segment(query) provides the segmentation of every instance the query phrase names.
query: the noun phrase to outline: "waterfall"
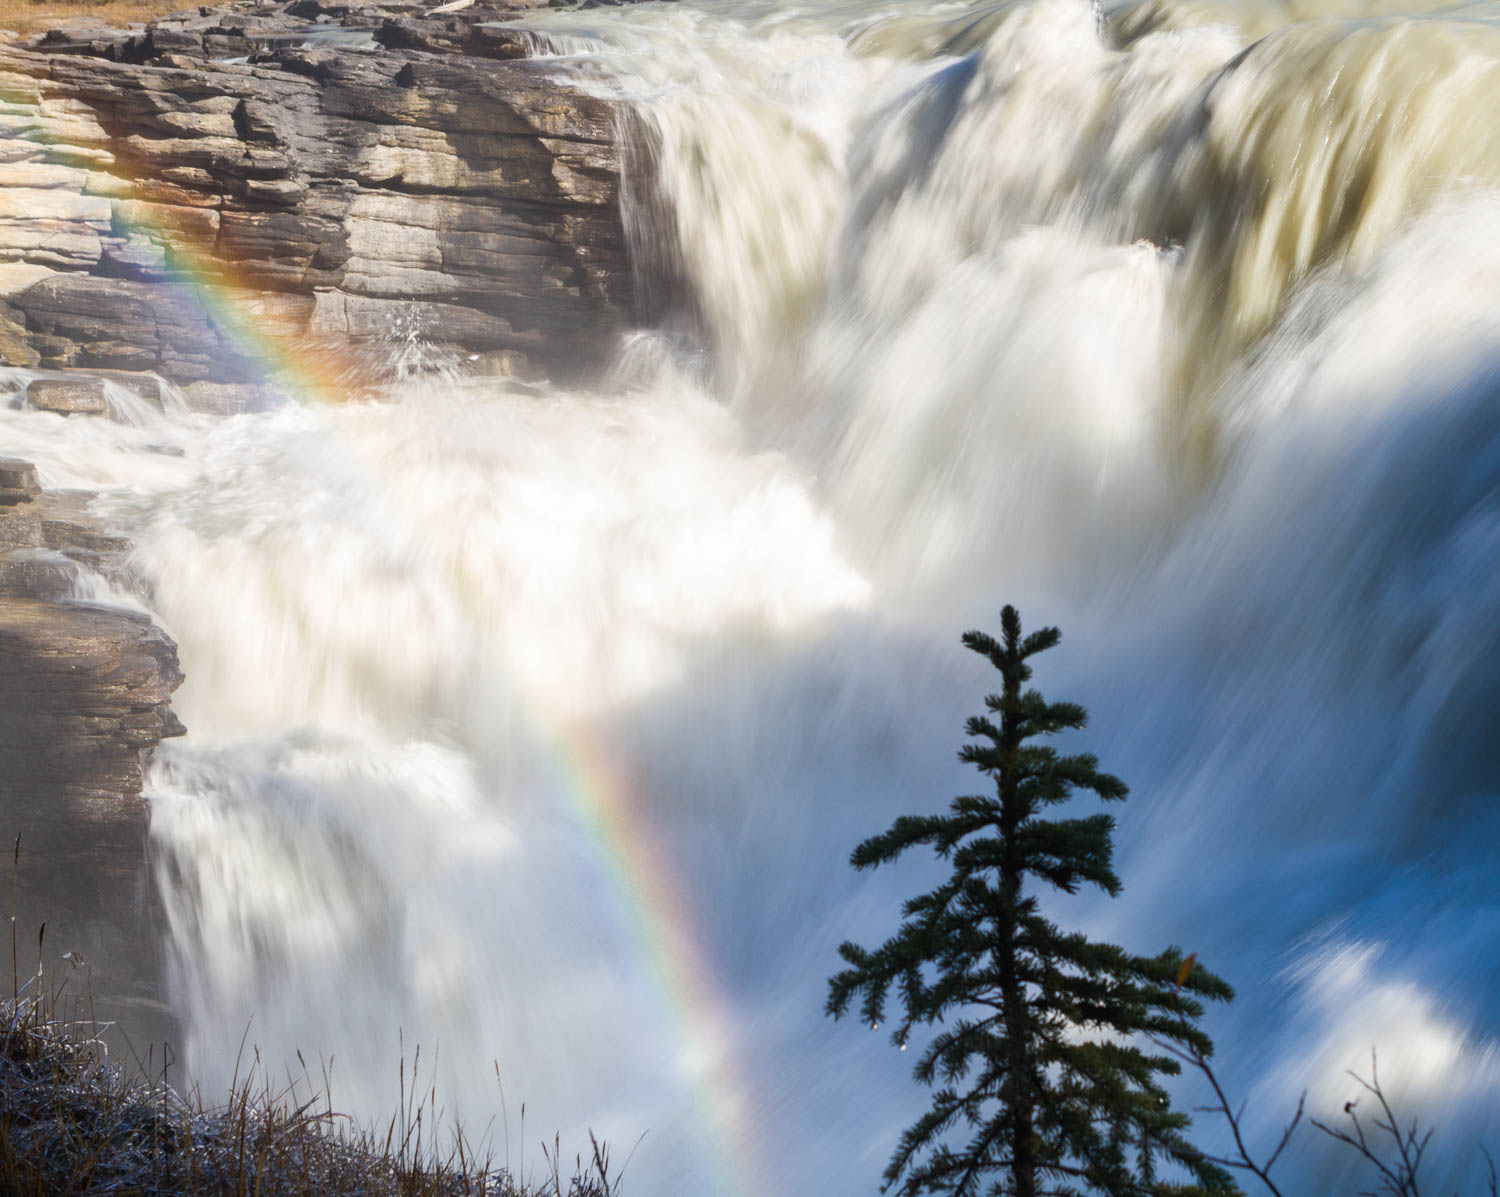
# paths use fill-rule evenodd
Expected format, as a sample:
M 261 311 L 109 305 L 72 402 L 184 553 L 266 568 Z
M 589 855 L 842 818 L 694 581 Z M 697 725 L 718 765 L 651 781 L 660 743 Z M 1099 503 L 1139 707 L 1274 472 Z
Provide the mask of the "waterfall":
M 897 1135 L 926 1104 L 885 1034 L 821 1017 L 837 943 L 885 936 L 930 865 L 854 875 L 848 851 L 899 813 L 936 809 L 975 783 L 953 754 L 991 679 L 957 640 L 1008 602 L 1065 634 L 1036 679 L 1046 695 L 1088 705 L 1084 746 L 1133 787 L 1116 835 L 1123 897 L 1048 899 L 1055 918 L 1144 952 L 1183 944 L 1240 990 L 1207 1024 L 1253 1133 L 1272 1142 L 1304 1089 L 1313 1115 L 1336 1118 L 1373 1046 L 1400 1109 L 1438 1127 L 1428 1179 L 1444 1192 L 1477 1180 L 1482 1140 L 1500 1151 L 1500 1019 L 1495 960 L 1500 607 L 1500 9 L 1487 2 L 1450 12 L 1324 0 L 1230 4 L 1161 0 L 1104 12 L 1080 0 L 885 6 L 865 0 L 687 1 L 530 14 L 539 45 L 628 110 L 634 179 L 627 216 L 640 270 L 667 290 L 594 389 L 412 378 L 388 402 L 66 429 L 23 445 L 54 484 L 97 485 L 134 536 L 138 596 L 180 644 L 187 738 L 161 748 L 147 790 L 189 1069 L 207 1094 L 228 1084 L 243 1039 L 276 1071 L 326 1061 L 336 1107 L 373 1122 L 389 1116 L 416 1043 L 444 1107 L 517 1165 L 557 1128 L 573 1144 L 591 1127 L 630 1160 L 627 1190 L 652 1197 L 873 1192 Z M 1295 1192 L 1355 1191 L 1350 1155 L 1304 1130 L 1284 1164 Z

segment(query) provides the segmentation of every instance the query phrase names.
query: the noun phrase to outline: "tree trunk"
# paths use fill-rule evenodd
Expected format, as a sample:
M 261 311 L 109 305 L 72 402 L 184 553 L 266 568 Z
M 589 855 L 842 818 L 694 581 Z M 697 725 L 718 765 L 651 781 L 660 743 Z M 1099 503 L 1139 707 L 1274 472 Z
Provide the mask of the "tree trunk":
M 1020 899 L 1022 872 L 1015 846 L 1017 831 L 1026 814 L 1021 809 L 1015 757 L 1021 741 L 1014 708 L 1020 697 L 1020 681 L 1013 669 L 1006 669 L 1001 727 L 1006 757 L 996 781 L 1000 799 L 1004 859 L 1001 871 L 1001 890 L 1006 902 L 999 939 L 1002 1003 L 1007 1032 L 1009 1081 L 1014 1095 L 1014 1122 L 1011 1145 L 1015 1197 L 1037 1197 L 1036 1161 L 1033 1120 L 1035 1103 L 1030 1088 L 1029 1013 L 1023 984 L 1016 972 L 1015 911 Z M 1015 644 L 1006 643 L 1010 653 L 1017 653 Z

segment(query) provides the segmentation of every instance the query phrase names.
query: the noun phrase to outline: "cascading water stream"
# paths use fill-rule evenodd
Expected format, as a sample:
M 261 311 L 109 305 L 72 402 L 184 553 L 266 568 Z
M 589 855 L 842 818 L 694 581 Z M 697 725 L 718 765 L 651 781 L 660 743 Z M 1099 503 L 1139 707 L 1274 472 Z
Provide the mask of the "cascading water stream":
M 138 595 L 178 641 L 187 679 L 176 705 L 191 735 L 162 749 L 148 789 L 189 1065 L 206 1093 L 227 1084 L 244 1031 L 275 1069 L 304 1056 L 330 1061 L 335 1105 L 372 1121 L 394 1109 L 402 1048 L 434 1053 L 439 1100 L 510 1153 L 556 1128 L 575 1143 L 591 1125 L 623 1152 L 646 1131 L 626 1178 L 637 1194 L 868 1192 L 924 1097 L 883 1035 L 820 1017 L 836 943 L 887 934 L 923 869 L 856 877 L 844 862 L 863 835 L 973 787 L 952 752 L 989 679 L 956 640 L 1007 601 L 1066 635 L 1040 684 L 1091 709 L 1088 747 L 1134 787 L 1118 833 L 1123 899 L 1057 902 L 1060 917 L 1144 951 L 1181 942 L 1241 990 L 1209 1028 L 1256 1131 L 1273 1136 L 1305 1087 L 1314 1113 L 1336 1114 L 1375 1044 L 1388 1090 L 1442 1129 L 1431 1179 L 1462 1186 L 1497 1133 L 1496 886 L 1489 858 L 1500 766 L 1490 725 L 1500 683 L 1500 153 L 1493 122 L 1500 44 L 1489 5 L 1444 16 L 1158 2 L 1104 15 L 1077 0 L 1024 4 L 645 5 L 538 14 L 530 24 L 583 79 L 628 103 L 638 153 L 632 219 L 641 265 L 677 287 L 661 328 L 632 338 L 611 377 L 589 393 L 414 380 L 386 403 L 119 427 L 0 413 L 4 431 L 55 484 L 96 485 L 137 539 Z M 1301 1193 L 1354 1190 L 1350 1161 L 1305 1133 L 1286 1165 Z

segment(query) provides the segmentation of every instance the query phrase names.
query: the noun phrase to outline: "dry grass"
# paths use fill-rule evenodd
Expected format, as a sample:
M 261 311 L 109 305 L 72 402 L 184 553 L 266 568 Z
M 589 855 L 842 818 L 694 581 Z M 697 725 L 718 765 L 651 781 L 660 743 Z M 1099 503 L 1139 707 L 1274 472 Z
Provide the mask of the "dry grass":
M 68 21 L 91 20 L 114 26 L 142 23 L 186 8 L 184 0 L 60 0 L 0 0 L 0 28 L 27 35 L 43 31 Z
M 435 1135 L 443 1117 L 433 1094 L 411 1082 L 419 1074 L 420 1056 L 402 1070 L 403 1106 L 382 1131 L 357 1130 L 332 1110 L 326 1089 L 307 1097 L 310 1077 L 275 1090 L 254 1058 L 224 1104 L 210 1106 L 112 1063 L 91 1021 L 60 1018 L 57 992 L 37 996 L 37 977 L 0 1008 L 0 1197 L 68 1197 L 108 1193 L 136 1197 L 612 1197 L 619 1192 L 620 1174 L 612 1171 L 607 1148 L 593 1140 L 590 1157 L 575 1156 L 573 1176 L 563 1175 L 557 1140 L 543 1153 L 548 1169 L 540 1178 L 516 1178 L 452 1128 Z

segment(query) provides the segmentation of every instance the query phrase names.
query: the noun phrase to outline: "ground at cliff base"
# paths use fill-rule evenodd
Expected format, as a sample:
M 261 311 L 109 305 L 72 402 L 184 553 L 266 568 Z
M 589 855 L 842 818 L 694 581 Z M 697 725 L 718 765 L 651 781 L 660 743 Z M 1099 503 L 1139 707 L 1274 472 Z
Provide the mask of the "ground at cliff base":
M 541 1162 L 530 1174 L 497 1165 L 487 1144 L 474 1145 L 450 1126 L 434 1141 L 433 1129 L 444 1122 L 442 1109 L 429 1089 L 413 1083 L 420 1060 L 403 1067 L 404 1105 L 383 1128 L 359 1129 L 332 1109 L 326 1091 L 310 1076 L 273 1086 L 250 1051 L 235 1087 L 223 1105 L 206 1104 L 196 1093 L 183 1097 L 161 1079 L 161 1062 L 149 1060 L 127 1071 L 109 1058 L 85 1002 L 65 1003 L 56 991 L 36 997 L 36 979 L 0 1006 L 0 1193 L 76 1195 L 126 1192 L 151 1197 L 396 1197 L 617 1197 L 621 1180 L 605 1146 L 594 1141 L 565 1168 L 557 1140 L 530 1157 Z M 78 1007 L 77 1017 L 59 1013 L 67 1004 Z
M 182 9 L 182 0 L 85 0 L 81 2 L 21 0 L 0 0 L 0 30 L 24 36 L 75 22 L 88 21 L 118 27 L 147 22 Z M 0 40 L 8 40 L 0 32 Z

